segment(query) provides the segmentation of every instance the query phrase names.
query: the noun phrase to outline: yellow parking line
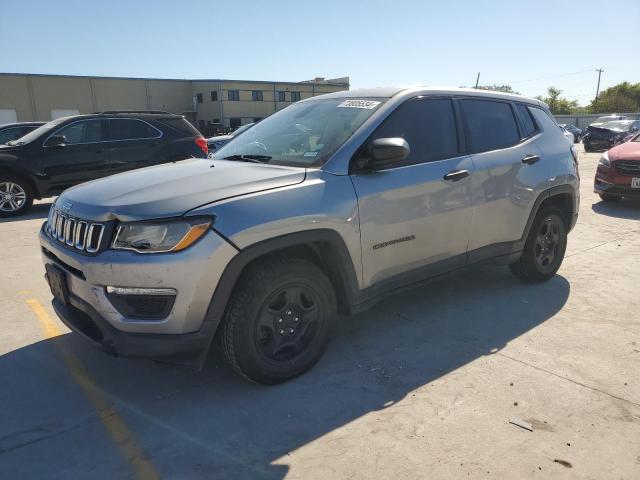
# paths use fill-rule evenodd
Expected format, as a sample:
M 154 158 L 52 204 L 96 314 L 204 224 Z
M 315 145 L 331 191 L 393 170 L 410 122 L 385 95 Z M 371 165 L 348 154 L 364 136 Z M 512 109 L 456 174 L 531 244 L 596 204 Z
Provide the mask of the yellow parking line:
M 97 412 L 101 422 L 122 455 L 132 466 L 138 478 L 146 480 L 159 479 L 160 476 L 152 464 L 137 444 L 134 436 L 118 413 L 110 404 L 104 394 L 94 381 L 80 360 L 72 353 L 62 348 L 58 344 L 58 349 L 73 378 L 82 390 L 85 396 Z M 30 298 L 25 300 L 35 314 L 46 338 L 53 338 L 63 333 L 55 322 L 37 299 Z

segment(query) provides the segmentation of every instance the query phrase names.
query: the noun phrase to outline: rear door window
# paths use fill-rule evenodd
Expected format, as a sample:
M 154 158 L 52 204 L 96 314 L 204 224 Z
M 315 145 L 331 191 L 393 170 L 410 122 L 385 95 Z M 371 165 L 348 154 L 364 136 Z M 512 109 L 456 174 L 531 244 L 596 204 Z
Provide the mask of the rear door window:
M 157 138 L 161 136 L 161 132 L 147 123 L 143 121 L 135 119 L 109 119 L 109 140 L 129 140 L 144 139 Z
M 488 100 L 478 100 L 464 99 L 461 101 L 466 121 L 468 138 L 472 151 L 476 153 L 508 147 L 517 144 L 520 140 L 515 118 L 510 103 Z
M 449 98 L 413 99 L 403 104 L 394 111 L 376 131 L 369 141 L 381 138 L 389 138 L 400 137 L 406 140 L 410 148 L 410 155 L 396 166 L 410 165 L 429 162 L 453 157 L 458 154 L 457 128 L 452 103 Z

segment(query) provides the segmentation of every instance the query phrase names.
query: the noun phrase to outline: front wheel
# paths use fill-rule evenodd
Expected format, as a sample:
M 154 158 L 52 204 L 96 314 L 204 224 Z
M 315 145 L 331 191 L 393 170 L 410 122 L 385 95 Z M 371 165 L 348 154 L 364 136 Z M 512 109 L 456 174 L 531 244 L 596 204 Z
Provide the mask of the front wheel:
M 0 174 L 0 218 L 5 217 L 19 216 L 24 214 L 29 210 L 33 203 L 33 193 L 31 187 L 28 182 L 19 177 L 12 175 L 4 175 Z
M 511 272 L 517 277 L 524 281 L 533 283 L 547 281 L 555 275 L 563 260 L 567 243 L 567 231 L 566 226 L 559 211 L 550 207 L 539 212 L 534 221 L 528 236 L 520 259 L 509 265 Z
M 333 322 L 337 314 L 337 300 L 330 280 L 320 268 L 308 260 L 277 257 L 256 262 L 244 273 L 229 303 L 222 326 L 221 339 L 225 357 L 234 370 L 242 376 L 257 383 L 274 384 L 284 382 L 309 370 L 322 356 L 329 340 Z

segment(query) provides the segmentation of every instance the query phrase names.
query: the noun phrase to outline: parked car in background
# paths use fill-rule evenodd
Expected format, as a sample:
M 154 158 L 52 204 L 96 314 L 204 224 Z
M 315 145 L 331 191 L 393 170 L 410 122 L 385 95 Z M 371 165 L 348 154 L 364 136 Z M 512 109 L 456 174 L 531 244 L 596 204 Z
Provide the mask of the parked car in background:
M 615 114 L 612 114 L 603 116 L 597 118 L 595 122 L 591 123 L 590 126 L 598 126 L 611 121 L 626 120 L 628 120 L 628 117 L 624 115 Z
M 14 140 L 16 140 L 44 124 L 46 122 L 18 122 L 16 123 L 12 123 L 0 125 L 0 146 Z
M 241 126 L 233 132 L 227 135 L 220 135 L 208 138 L 207 143 L 210 153 L 212 153 L 223 146 L 233 138 L 252 127 L 255 123 L 250 123 Z
M 574 143 L 578 143 L 581 141 L 582 137 L 582 130 L 575 126 L 576 125 L 568 124 L 560 124 L 560 127 L 562 127 L 573 134 L 573 139 Z
M 587 128 L 587 132 L 583 138 L 583 143 L 585 151 L 607 150 L 618 144 L 622 143 L 630 138 L 636 133 L 640 131 L 640 120 L 619 120 L 604 123 L 598 126 L 591 125 Z
M 183 116 L 170 114 L 165 112 L 112 111 L 100 113 L 60 118 L 45 124 L 18 139 L 0 147 L 0 217 L 21 215 L 27 212 L 35 199 L 53 196 L 72 186 L 109 175 L 147 166 L 195 157 L 206 157 L 208 152 L 206 140 L 199 133 Z
M 618 201 L 623 197 L 640 198 L 640 134 L 636 134 L 630 141 L 621 144 L 605 152 L 599 162 L 595 176 L 594 185 L 594 191 L 599 194 L 603 201 Z
M 575 143 L 574 140 L 574 134 L 567 130 L 564 126 L 560 125 L 559 126 L 559 127 L 563 134 L 565 138 L 567 138 L 571 144 Z
M 516 277 L 529 283 L 551 280 L 563 261 L 569 232 L 576 223 L 579 205 L 579 181 L 576 148 L 564 139 L 547 106 L 536 99 L 474 89 L 390 88 L 339 92 L 301 100 L 271 115 L 221 148 L 208 160 L 193 159 L 177 165 L 163 165 L 107 178 L 66 190 L 53 206 L 38 236 L 55 309 L 64 323 L 95 346 L 115 355 L 148 357 L 202 366 L 211 345 L 222 350 L 232 368 L 246 379 L 266 384 L 277 384 L 308 371 L 322 356 L 339 315 L 361 311 L 383 296 L 447 272 L 486 260 L 508 266 Z

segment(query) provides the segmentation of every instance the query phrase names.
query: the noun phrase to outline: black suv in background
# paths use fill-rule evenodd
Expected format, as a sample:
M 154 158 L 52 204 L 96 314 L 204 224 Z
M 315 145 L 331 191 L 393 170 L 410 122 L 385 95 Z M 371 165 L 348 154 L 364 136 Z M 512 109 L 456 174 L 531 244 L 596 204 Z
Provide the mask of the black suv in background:
M 183 116 L 162 112 L 112 111 L 93 114 L 61 118 L 45 124 L 24 136 L 5 145 L 0 145 L 0 217 L 23 215 L 31 207 L 33 200 L 53 196 L 74 185 L 128 170 L 195 157 L 206 158 L 208 151 L 206 140 Z

